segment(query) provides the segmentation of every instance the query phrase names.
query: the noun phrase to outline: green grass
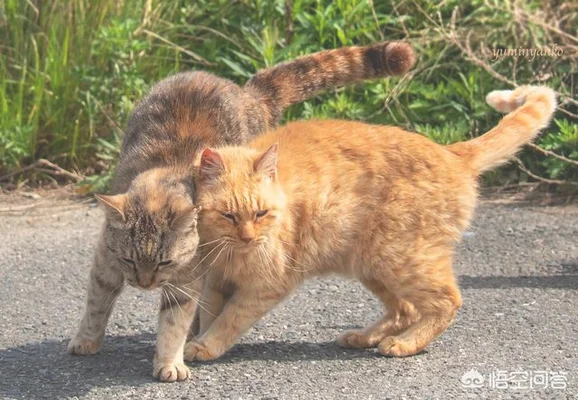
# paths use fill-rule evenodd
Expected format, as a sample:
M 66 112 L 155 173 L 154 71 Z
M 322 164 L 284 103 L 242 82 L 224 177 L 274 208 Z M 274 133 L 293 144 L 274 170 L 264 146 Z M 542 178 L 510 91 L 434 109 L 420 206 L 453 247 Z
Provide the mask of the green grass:
M 485 94 L 494 89 L 511 88 L 511 82 L 549 85 L 561 93 L 562 110 L 538 144 L 571 160 L 578 160 L 577 53 L 578 11 L 557 0 L 518 2 L 518 10 L 508 1 L 491 0 L 447 1 L 420 0 L 396 1 L 340 0 L 236 0 L 165 1 L 155 0 L 0 0 L 0 176 L 22 168 L 44 157 L 67 169 L 82 171 L 96 190 L 101 188 L 116 159 L 123 126 L 136 101 L 144 95 L 152 84 L 174 72 L 200 68 L 242 83 L 258 69 L 308 53 L 327 48 L 370 43 L 385 39 L 410 39 L 421 59 L 411 78 L 384 80 L 335 91 L 295 106 L 286 112 L 286 120 L 305 118 L 344 118 L 399 125 L 422 133 L 443 144 L 474 137 L 496 124 L 500 117 L 484 103 Z M 527 167 L 537 175 L 556 180 L 578 180 L 577 165 L 533 151 L 526 151 L 521 157 Z M 561 57 L 536 57 L 533 61 L 509 56 L 492 62 L 491 48 L 537 48 L 556 44 L 565 51 Z M 27 179 L 32 184 L 53 178 L 45 173 L 33 170 L 12 176 L 11 181 Z M 493 183 L 500 182 L 500 174 L 492 174 Z M 468 55 L 467 38 L 473 52 Z M 522 172 L 517 179 L 528 179 Z

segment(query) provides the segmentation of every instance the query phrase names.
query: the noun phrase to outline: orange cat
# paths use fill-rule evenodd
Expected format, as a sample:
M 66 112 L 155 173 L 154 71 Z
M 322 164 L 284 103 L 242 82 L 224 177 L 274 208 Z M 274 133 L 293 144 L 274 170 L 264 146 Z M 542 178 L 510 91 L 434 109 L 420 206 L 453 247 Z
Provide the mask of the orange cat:
M 368 46 L 352 46 L 310 54 L 260 71 L 241 88 L 232 82 L 201 71 L 180 73 L 164 79 L 153 87 L 151 91 L 135 108 L 128 123 L 112 185 L 112 195 L 97 196 L 105 212 L 106 220 L 95 252 L 88 285 L 86 306 L 77 331 L 67 347 L 70 354 L 87 355 L 100 351 L 104 341 L 106 327 L 117 298 L 127 284 L 145 290 L 160 289 L 161 297 L 158 324 L 158 336 L 153 364 L 153 375 L 163 381 L 173 382 L 188 379 L 191 373 L 183 360 L 183 350 L 202 288 L 202 280 L 196 275 L 198 234 L 196 227 L 199 208 L 194 204 L 195 186 L 191 172 L 194 161 L 205 147 L 239 144 L 276 126 L 288 106 L 306 100 L 324 89 L 333 88 L 356 82 L 407 72 L 416 60 L 411 46 L 403 42 L 385 42 Z
M 417 354 L 449 326 L 462 302 L 452 269 L 454 248 L 470 221 L 476 204 L 478 176 L 511 158 L 524 144 L 532 140 L 549 122 L 556 108 L 554 91 L 544 87 L 525 87 L 512 91 L 492 92 L 487 99 L 496 110 L 512 112 L 487 134 L 473 140 L 448 146 L 439 145 L 422 136 L 391 127 L 341 121 L 295 122 L 253 140 L 248 147 L 230 147 L 204 151 L 199 169 L 197 202 L 202 208 L 198 233 L 205 244 L 200 247 L 205 254 L 207 279 L 202 300 L 210 306 L 201 317 L 201 336 L 185 346 L 185 359 L 216 359 L 233 345 L 242 334 L 308 277 L 334 273 L 358 279 L 382 301 L 387 311 L 382 318 L 364 329 L 345 332 L 339 339 L 339 344 L 346 347 L 376 347 L 384 355 L 402 357 Z

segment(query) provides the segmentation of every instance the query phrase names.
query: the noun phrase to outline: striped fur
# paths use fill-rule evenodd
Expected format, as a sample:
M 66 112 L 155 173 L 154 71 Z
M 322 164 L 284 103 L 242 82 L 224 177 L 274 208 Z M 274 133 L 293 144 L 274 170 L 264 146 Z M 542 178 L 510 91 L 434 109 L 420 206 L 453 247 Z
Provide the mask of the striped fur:
M 242 88 L 232 82 L 204 72 L 186 72 L 168 78 L 157 84 L 137 106 L 129 119 L 112 185 L 112 195 L 98 197 L 106 213 L 106 222 L 92 269 L 85 312 L 80 328 L 68 348 L 72 354 L 91 354 L 100 350 L 106 325 L 115 300 L 126 283 L 145 289 L 161 288 L 162 295 L 157 346 L 153 369 L 154 375 L 165 382 L 189 378 L 189 370 L 183 363 L 183 348 L 199 295 L 201 282 L 195 268 L 199 261 L 196 256 L 197 237 L 196 220 L 199 208 L 194 205 L 195 189 L 191 169 L 204 147 L 243 143 L 252 137 L 276 126 L 284 109 L 293 103 L 305 100 L 322 90 L 363 80 L 405 73 L 413 64 L 415 59 L 409 44 L 394 42 L 366 47 L 352 47 L 317 53 L 260 72 Z
M 415 63 L 415 57 L 412 50 L 407 44 L 400 42 L 387 42 L 365 47 L 349 47 L 321 52 L 278 65 L 274 68 L 261 71 L 247 82 L 245 89 L 255 97 L 261 100 L 262 108 L 270 126 L 275 126 L 281 117 L 284 109 L 293 104 L 304 101 L 316 93 L 329 87 L 337 87 L 365 80 L 394 75 L 404 74 Z

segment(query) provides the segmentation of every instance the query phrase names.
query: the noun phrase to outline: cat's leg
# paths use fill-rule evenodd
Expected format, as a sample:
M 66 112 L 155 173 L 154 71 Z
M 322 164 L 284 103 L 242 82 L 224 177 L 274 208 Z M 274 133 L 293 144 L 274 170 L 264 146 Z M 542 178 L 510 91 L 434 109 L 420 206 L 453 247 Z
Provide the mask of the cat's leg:
M 184 364 L 183 353 L 189 329 L 194 318 L 202 283 L 195 283 L 196 287 L 192 289 L 188 286 L 168 285 L 162 288 L 160 311 L 158 319 L 158 333 L 156 351 L 153 363 L 153 376 L 167 382 L 180 381 L 190 378 L 190 369 Z
M 385 337 L 397 334 L 408 328 L 417 318 L 417 313 L 411 304 L 397 297 L 381 282 L 375 279 L 369 278 L 363 278 L 361 281 L 365 287 L 378 297 L 382 302 L 385 308 L 386 313 L 384 317 L 363 329 L 351 330 L 344 333 L 338 338 L 338 344 L 343 347 L 356 348 L 367 348 L 376 347 Z
M 405 300 L 411 302 L 419 313 L 421 317 L 417 322 L 397 336 L 388 336 L 381 341 L 378 346 L 379 352 L 385 355 L 403 357 L 417 354 L 448 328 L 462 303 L 462 299 L 453 274 L 451 264 L 451 256 L 440 260 L 434 264 L 428 261 L 428 268 L 416 268 L 416 273 L 402 285 L 396 294 Z
M 90 273 L 85 311 L 78 330 L 75 336 L 70 342 L 68 346 L 68 352 L 78 355 L 83 354 L 93 354 L 99 351 L 102 347 L 106 326 L 116 300 L 124 287 L 124 277 L 121 272 L 108 265 L 106 258 L 102 249 L 103 244 L 100 242 Z
M 219 357 L 236 343 L 239 337 L 255 324 L 259 319 L 286 297 L 289 291 L 283 290 L 261 290 L 257 293 L 249 293 L 239 288 L 225 305 L 222 312 L 215 320 L 204 334 L 196 340 L 189 342 L 185 347 L 185 360 L 211 360 Z
M 195 337 L 200 336 L 200 307 L 198 307 L 193 320 L 192 325 L 189 331 L 188 338 L 189 339 L 191 339 Z
M 202 336 L 209 328 L 215 320 L 221 313 L 224 308 L 228 298 L 222 290 L 211 282 L 207 282 L 203 290 L 203 294 L 199 309 L 199 332 L 198 337 Z
M 192 329 L 193 337 L 200 337 L 203 333 L 207 331 L 210 326 L 217 317 L 222 311 L 226 303 L 233 293 L 229 285 L 225 285 L 221 280 L 209 274 L 206 278 L 202 293 L 201 299 L 199 302 Z

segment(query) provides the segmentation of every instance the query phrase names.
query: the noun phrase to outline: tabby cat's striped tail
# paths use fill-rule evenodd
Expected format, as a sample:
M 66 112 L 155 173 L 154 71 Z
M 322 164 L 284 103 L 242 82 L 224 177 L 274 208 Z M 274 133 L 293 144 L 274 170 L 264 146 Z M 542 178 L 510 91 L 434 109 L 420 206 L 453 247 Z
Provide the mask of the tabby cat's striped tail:
M 268 117 L 269 126 L 275 126 L 282 115 L 284 109 L 291 105 L 305 100 L 325 89 L 338 87 L 353 83 L 387 76 L 404 74 L 412 67 L 415 61 L 415 55 L 410 45 L 404 42 L 385 42 L 374 45 L 363 47 L 347 47 L 324 51 L 301 57 L 260 71 L 248 81 L 245 87 L 246 91 L 254 97 L 258 99 Z
M 449 149 L 464 158 L 477 175 L 496 167 L 510 160 L 523 146 L 536 138 L 542 129 L 548 125 L 556 109 L 556 98 L 555 93 L 552 89 L 541 86 L 524 86 L 515 90 L 493 91 L 487 96 L 486 101 L 497 111 L 509 113 L 500 121 L 498 125 L 485 134 L 472 140 L 451 145 Z

